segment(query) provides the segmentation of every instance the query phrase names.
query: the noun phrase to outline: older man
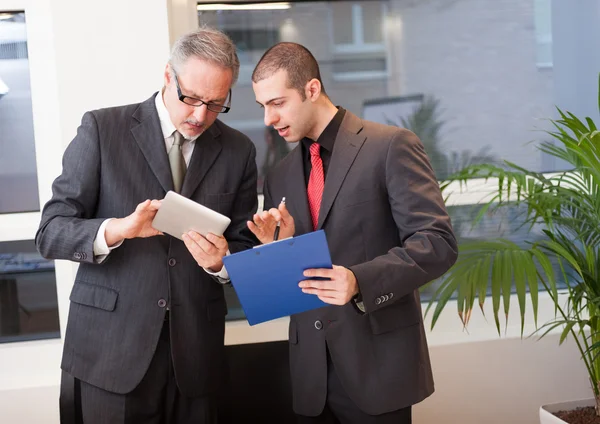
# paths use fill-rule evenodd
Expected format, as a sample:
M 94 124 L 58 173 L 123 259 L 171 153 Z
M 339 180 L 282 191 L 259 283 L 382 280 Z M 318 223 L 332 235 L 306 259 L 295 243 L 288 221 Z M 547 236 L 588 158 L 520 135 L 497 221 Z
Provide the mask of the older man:
M 181 37 L 174 45 L 164 75 L 164 88 L 142 103 L 86 112 L 78 132 L 64 154 L 62 174 L 54 182 L 52 199 L 45 205 L 36 239 L 39 251 L 47 258 L 72 260 L 80 263 L 72 293 L 62 364 L 61 419 L 71 423 L 74 417 L 87 423 L 213 423 L 217 421 L 216 400 L 224 374 L 224 319 L 227 312 L 222 285 L 228 279 L 221 260 L 228 250 L 234 252 L 250 247 L 253 239 L 245 224 L 257 207 L 255 149 L 249 138 L 217 120 L 218 114 L 229 111 L 232 86 L 238 77 L 239 63 L 233 43 L 225 34 L 206 28 Z M 231 218 L 231 223 L 223 237 L 189 232 L 183 240 L 161 235 L 150 225 L 166 192 L 172 189 Z

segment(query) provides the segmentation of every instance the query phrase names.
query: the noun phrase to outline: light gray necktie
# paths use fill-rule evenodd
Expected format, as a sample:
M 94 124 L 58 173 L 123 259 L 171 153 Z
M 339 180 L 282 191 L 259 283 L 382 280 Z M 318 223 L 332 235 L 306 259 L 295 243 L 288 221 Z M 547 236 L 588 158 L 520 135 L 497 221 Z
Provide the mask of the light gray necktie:
M 174 140 L 173 144 L 168 152 L 168 156 L 173 179 L 174 191 L 180 193 L 186 171 L 186 166 L 182 151 L 182 145 L 184 141 L 182 134 L 177 131 L 173 132 Z

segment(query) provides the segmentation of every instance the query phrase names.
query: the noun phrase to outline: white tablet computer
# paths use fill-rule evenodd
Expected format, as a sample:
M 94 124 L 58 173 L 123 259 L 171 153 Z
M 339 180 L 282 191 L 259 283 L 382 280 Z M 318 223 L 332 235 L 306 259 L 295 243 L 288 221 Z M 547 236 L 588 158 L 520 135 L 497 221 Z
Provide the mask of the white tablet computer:
M 221 236 L 231 222 L 230 218 L 223 215 L 192 200 L 182 196 L 170 190 L 163 200 L 161 206 L 156 214 L 152 224 L 154 228 L 164 233 L 168 234 L 181 240 L 181 236 L 185 233 L 191 230 L 195 231 L 204 236 L 210 233 Z

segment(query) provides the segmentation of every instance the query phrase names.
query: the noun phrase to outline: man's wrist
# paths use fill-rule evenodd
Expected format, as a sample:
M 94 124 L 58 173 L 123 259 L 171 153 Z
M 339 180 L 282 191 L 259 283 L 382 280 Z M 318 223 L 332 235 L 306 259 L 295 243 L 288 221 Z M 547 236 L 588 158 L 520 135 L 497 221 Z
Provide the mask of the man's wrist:
M 108 247 L 110 247 L 122 241 L 125 237 L 123 236 L 121 231 L 122 219 L 117 218 L 111 220 L 106 227 L 105 232 L 105 239 Z
M 207 269 L 213 273 L 217 274 L 220 273 L 223 268 L 223 263 L 221 260 L 220 263 L 208 268 Z

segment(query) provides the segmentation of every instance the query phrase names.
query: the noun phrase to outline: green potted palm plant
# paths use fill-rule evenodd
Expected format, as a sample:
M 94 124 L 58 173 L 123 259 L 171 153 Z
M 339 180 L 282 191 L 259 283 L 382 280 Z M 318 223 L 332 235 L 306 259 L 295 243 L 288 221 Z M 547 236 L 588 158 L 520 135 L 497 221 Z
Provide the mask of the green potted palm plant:
M 554 128 L 547 132 L 553 142 L 544 142 L 539 145 L 540 150 L 565 162 L 570 169 L 548 175 L 530 171 L 509 162 L 501 166 L 494 164 L 473 164 L 452 175 L 441 186 L 447 195 L 449 186 L 462 185 L 472 178 L 495 179 L 494 191 L 481 208 L 476 220 L 507 206 L 520 206 L 524 209 L 525 223 L 529 229 L 542 227 L 545 238 L 533 237 L 521 245 L 507 239 L 477 240 L 461 244 L 459 258 L 454 267 L 439 281 L 426 312 L 432 312 L 432 329 L 450 298 L 456 298 L 459 316 L 464 326 L 468 325 L 475 302 L 482 308 L 486 301 L 491 301 L 496 330 L 501 331 L 500 314 L 508 316 L 512 298 L 518 301 L 522 336 L 528 298 L 531 305 L 538 335 L 542 337 L 552 331 L 561 331 L 560 344 L 568 337 L 572 337 L 581 353 L 581 360 L 588 373 L 594 400 L 590 402 L 600 422 L 600 132 L 591 118 L 580 119 L 571 113 L 558 109 L 560 119 L 550 120 Z M 553 321 L 537 326 L 538 294 L 540 287 L 547 291 L 555 306 L 555 317 Z M 578 423 L 577 418 L 560 419 L 546 411 L 540 410 L 541 423 Z M 600 90 L 597 104 L 600 111 Z

